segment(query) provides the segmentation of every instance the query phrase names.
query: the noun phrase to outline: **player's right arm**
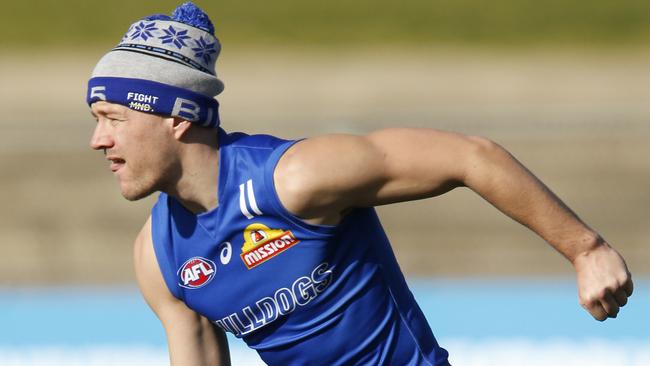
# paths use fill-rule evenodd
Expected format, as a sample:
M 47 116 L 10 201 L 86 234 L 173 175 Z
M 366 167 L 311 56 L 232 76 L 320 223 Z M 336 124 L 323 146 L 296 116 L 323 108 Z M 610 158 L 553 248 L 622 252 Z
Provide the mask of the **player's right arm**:
M 620 307 L 625 305 L 633 290 L 631 275 L 622 256 L 582 220 L 544 184 L 506 150 L 497 144 L 484 138 L 428 129 L 394 128 L 376 131 L 365 136 L 341 135 L 326 135 L 303 140 L 290 147 L 279 161 L 274 174 L 275 186 L 282 204 L 293 214 L 312 224 L 337 224 L 351 208 L 374 206 L 437 196 L 458 187 L 468 187 L 505 214 L 535 232 L 571 262 L 576 270 L 580 303 L 597 321 L 617 316 Z
M 151 216 L 147 221 L 136 239 L 134 247 L 134 259 L 136 278 L 144 298 L 161 322 L 166 332 L 172 366 L 230 366 L 230 359 L 227 341 L 225 333 L 202 316 L 192 310 L 171 294 L 164 281 L 155 255 L 151 233 Z

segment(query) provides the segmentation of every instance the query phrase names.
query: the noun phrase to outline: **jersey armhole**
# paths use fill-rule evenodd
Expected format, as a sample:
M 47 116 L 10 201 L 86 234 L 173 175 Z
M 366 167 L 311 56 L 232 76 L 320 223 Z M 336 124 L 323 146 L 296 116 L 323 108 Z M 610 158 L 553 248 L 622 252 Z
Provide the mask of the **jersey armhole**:
M 274 172 L 280 159 L 289 148 L 301 140 L 294 140 L 282 144 L 276 147 L 270 155 L 264 166 L 262 174 L 264 190 L 273 208 L 280 216 L 303 229 L 320 234 L 331 234 L 337 229 L 338 225 L 318 225 L 307 223 L 287 210 L 281 202 L 278 196 L 274 180 Z
M 184 301 L 183 297 L 177 282 L 177 278 L 175 270 L 176 266 L 173 257 L 172 248 L 168 245 L 164 245 L 164 233 L 169 231 L 165 224 L 168 218 L 162 211 L 168 211 L 168 207 L 160 207 L 168 204 L 167 197 L 161 194 L 158 201 L 152 210 L 151 234 L 154 251 L 160 272 L 168 289 L 173 296 L 179 300 Z M 158 224 L 161 224 L 159 228 Z

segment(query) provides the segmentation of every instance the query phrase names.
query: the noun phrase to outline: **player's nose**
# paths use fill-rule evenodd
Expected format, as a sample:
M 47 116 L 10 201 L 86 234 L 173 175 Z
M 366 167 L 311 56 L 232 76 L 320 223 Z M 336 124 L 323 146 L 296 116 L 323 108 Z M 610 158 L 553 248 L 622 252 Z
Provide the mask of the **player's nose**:
M 97 150 L 105 149 L 113 147 L 114 143 L 113 138 L 103 122 L 99 121 L 96 126 L 90 140 L 90 144 L 89 144 L 92 149 Z

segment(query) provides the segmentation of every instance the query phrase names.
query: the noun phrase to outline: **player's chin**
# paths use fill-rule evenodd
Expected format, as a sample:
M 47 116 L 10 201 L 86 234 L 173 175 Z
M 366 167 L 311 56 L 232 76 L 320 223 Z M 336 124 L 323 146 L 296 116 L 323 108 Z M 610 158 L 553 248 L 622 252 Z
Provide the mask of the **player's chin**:
M 129 201 L 136 201 L 145 198 L 150 195 L 156 191 L 154 188 L 145 187 L 132 184 L 129 184 L 125 182 L 120 183 L 121 192 L 122 196 Z

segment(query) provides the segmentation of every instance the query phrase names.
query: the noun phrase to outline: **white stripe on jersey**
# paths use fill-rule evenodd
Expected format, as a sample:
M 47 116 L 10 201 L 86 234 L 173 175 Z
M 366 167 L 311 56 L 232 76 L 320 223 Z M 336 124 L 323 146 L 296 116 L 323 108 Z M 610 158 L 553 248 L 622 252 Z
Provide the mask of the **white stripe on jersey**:
M 239 185 L 240 190 L 239 203 L 240 209 L 242 213 L 246 218 L 251 219 L 254 217 L 248 210 L 245 200 L 244 189 L 244 183 L 243 183 Z
M 252 208 L 253 212 L 257 214 L 258 215 L 263 215 L 263 214 L 258 207 L 256 201 L 253 189 L 252 180 L 253 179 L 249 179 L 247 182 L 247 193 L 251 208 Z

